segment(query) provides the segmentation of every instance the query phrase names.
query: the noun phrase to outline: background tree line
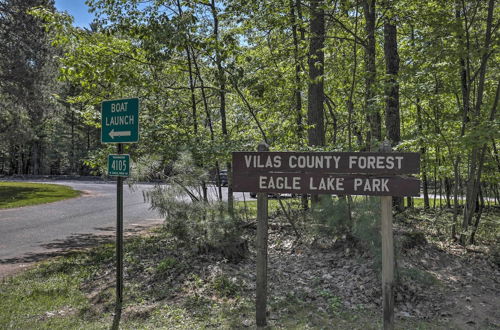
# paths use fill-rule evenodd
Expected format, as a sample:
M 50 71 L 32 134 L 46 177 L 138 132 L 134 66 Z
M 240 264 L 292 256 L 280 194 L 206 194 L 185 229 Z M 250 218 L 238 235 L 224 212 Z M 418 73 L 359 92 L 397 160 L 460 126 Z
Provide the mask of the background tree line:
M 37 0 L 30 1 L 14 0 L 1 0 L 0 5 L 0 36 L 1 40 L 0 53 L 0 102 L 1 106 L 0 119 L 0 172 L 4 174 L 45 174 L 88 173 L 90 169 L 84 167 L 81 159 L 87 156 L 88 151 L 96 148 L 95 137 L 97 131 L 83 122 L 78 106 L 71 106 L 66 100 L 67 96 L 75 93 L 76 87 L 58 80 L 60 67 L 58 59 L 63 53 L 63 49 L 52 46 L 51 41 L 40 20 L 28 13 L 34 6 L 44 6 L 49 10 L 54 11 L 53 1 Z
M 446 206 L 454 209 L 454 223 L 460 223 L 463 242 L 478 224 L 486 196 L 499 203 L 500 160 L 498 153 L 500 132 L 497 111 L 500 84 L 498 43 L 499 11 L 497 1 L 455 0 L 442 1 L 310 0 L 268 0 L 246 1 L 187 0 L 139 1 L 87 0 L 97 18 L 89 30 L 73 27 L 69 16 L 55 11 L 51 0 L 0 0 L 0 93 L 1 111 L 0 169 L 4 174 L 27 173 L 81 173 L 97 172 L 112 148 L 99 143 L 100 102 L 106 98 L 141 97 L 141 142 L 126 147 L 137 161 L 154 158 L 167 169 L 183 150 L 191 152 L 196 166 L 209 170 L 230 169 L 230 151 L 254 150 L 258 142 L 265 141 L 275 150 L 374 151 L 382 140 L 388 139 L 395 150 L 420 152 L 422 161 L 421 175 L 425 207 Z M 445 196 L 445 201 L 433 199 L 429 192 Z M 460 196 L 467 196 L 463 212 L 461 206 Z M 232 192 L 229 186 L 229 209 L 232 204 Z

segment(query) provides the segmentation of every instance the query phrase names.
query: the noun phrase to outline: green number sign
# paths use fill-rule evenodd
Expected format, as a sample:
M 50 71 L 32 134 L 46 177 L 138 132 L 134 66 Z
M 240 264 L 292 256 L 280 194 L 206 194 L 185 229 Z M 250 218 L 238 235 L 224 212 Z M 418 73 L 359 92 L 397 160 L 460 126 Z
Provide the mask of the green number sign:
M 138 142 L 139 138 L 139 98 L 131 98 L 129 99 L 125 99 L 105 101 L 102 102 L 101 122 L 102 126 L 101 133 L 101 143 L 129 143 Z
M 108 175 L 111 176 L 129 177 L 130 162 L 130 158 L 128 154 L 112 154 L 108 155 Z

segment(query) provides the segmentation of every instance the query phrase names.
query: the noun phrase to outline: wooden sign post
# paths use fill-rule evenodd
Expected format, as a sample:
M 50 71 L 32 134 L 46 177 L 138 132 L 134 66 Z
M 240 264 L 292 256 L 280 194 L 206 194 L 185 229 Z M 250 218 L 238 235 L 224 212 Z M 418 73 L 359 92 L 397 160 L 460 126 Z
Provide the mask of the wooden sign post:
M 381 230 L 382 252 L 382 283 L 383 305 L 383 318 L 384 330 L 394 330 L 394 254 L 393 233 L 392 224 L 393 220 L 392 213 L 392 196 L 381 196 Z M 383 142 L 381 149 L 382 152 L 392 152 L 391 147 L 389 143 Z
M 383 312 L 384 330 L 390 330 L 394 329 L 394 250 L 392 224 L 392 196 L 381 196 L 381 229 L 382 251 L 382 281 L 383 303 Z
M 394 318 L 393 314 L 394 302 L 393 290 L 394 284 L 394 256 L 392 226 L 392 196 L 418 196 L 420 192 L 420 180 L 400 175 L 418 173 L 420 168 L 420 155 L 416 153 L 406 153 L 390 152 L 390 146 L 385 145 L 383 152 L 269 152 L 267 145 L 261 144 L 257 152 L 236 152 L 232 153 L 233 179 L 233 192 L 257 192 L 258 197 L 257 206 L 258 213 L 257 224 L 257 256 L 256 317 L 257 327 L 266 326 L 267 277 L 267 193 L 362 195 L 381 195 L 382 273 L 382 281 L 384 305 L 384 329 L 393 329 Z
M 257 230 L 256 245 L 257 249 L 256 264 L 256 324 L 258 328 L 265 327 L 267 323 L 266 319 L 267 307 L 267 279 L 268 235 L 268 198 L 267 193 L 261 192 L 257 194 Z M 262 152 L 269 150 L 268 144 L 262 143 L 258 146 L 258 150 Z

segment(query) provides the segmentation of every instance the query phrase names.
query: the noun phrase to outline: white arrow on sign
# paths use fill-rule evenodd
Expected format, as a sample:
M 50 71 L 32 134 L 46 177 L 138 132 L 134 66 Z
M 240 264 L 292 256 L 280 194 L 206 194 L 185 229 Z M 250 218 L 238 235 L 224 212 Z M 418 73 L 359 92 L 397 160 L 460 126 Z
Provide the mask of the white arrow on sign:
M 109 133 L 109 136 L 113 139 L 115 138 L 113 137 L 126 136 L 131 136 L 131 131 L 117 131 L 115 132 L 113 128 Z

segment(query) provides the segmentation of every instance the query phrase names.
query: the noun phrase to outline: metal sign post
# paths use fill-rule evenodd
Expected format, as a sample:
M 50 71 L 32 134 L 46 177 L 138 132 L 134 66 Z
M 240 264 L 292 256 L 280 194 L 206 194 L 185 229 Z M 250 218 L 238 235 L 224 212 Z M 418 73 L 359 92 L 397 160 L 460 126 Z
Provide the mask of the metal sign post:
M 101 105 L 101 143 L 117 143 L 117 155 L 108 155 L 108 175 L 113 176 L 117 176 L 117 212 L 116 235 L 116 293 L 115 316 L 112 328 L 118 330 L 123 301 L 123 205 L 123 183 L 124 177 L 129 177 L 130 159 L 129 155 L 123 154 L 124 148 L 123 143 L 134 143 L 139 141 L 139 98 L 130 98 L 124 99 L 103 101 Z
M 118 175 L 117 180 L 117 214 L 116 237 L 116 254 L 117 258 L 116 277 L 116 310 L 121 311 L 123 299 L 123 177 Z M 119 143 L 117 146 L 117 153 L 122 155 L 123 151 L 123 144 Z

